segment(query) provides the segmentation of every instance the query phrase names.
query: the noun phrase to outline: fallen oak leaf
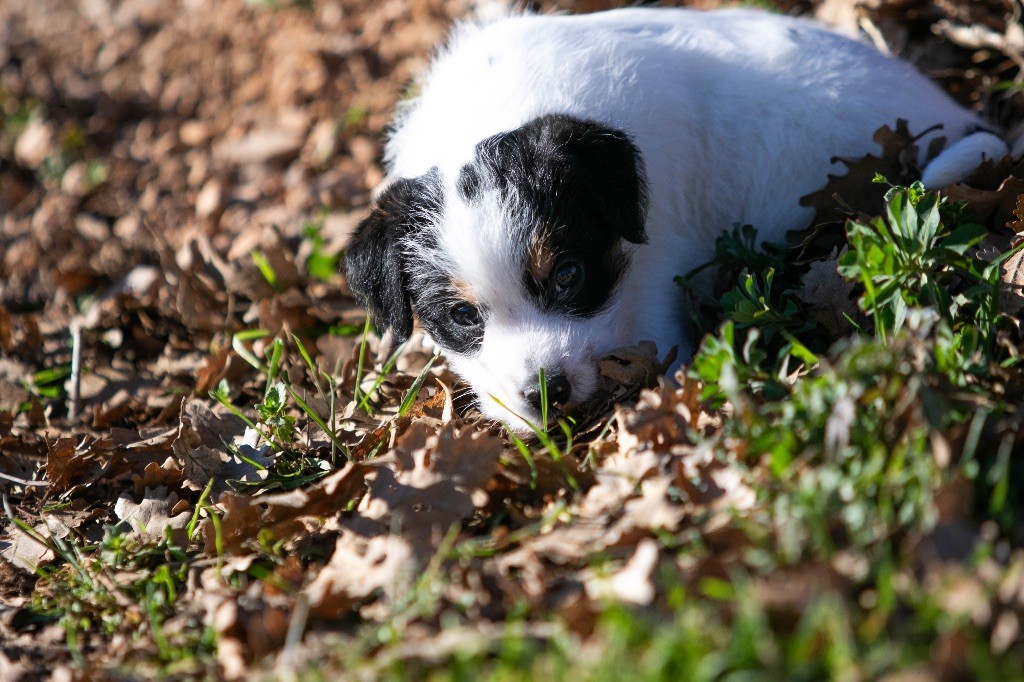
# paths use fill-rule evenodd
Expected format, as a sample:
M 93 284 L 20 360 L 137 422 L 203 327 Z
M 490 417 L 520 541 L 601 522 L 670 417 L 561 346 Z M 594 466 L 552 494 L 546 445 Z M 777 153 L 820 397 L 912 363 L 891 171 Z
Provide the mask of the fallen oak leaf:
M 583 404 L 570 403 L 563 406 L 563 413 L 572 418 L 579 424 L 590 424 L 609 413 L 617 404 L 633 397 L 639 389 L 657 385 L 661 378 L 675 362 L 678 355 L 678 346 L 672 347 L 660 362 L 656 345 L 648 341 L 642 341 L 635 346 L 623 347 L 607 352 L 599 361 L 599 385 L 595 396 Z
M 146 488 L 154 488 L 162 486 L 172 489 L 180 487 L 183 479 L 183 470 L 172 457 L 168 457 L 162 464 L 151 462 L 146 465 L 141 475 L 137 474 L 132 474 L 132 480 L 136 494 L 143 494 Z
M 609 547 L 636 542 L 638 526 L 631 519 L 621 523 L 622 516 L 630 501 L 638 497 L 644 480 L 657 475 L 660 463 L 659 456 L 650 450 L 642 451 L 620 450 L 603 459 L 596 471 L 596 482 L 567 511 L 571 521 L 561 522 L 552 529 L 522 542 L 520 547 L 507 555 L 500 563 L 505 568 L 531 565 L 537 556 L 560 565 L 573 564 Z
M 289 621 L 287 600 L 268 594 L 268 583 L 256 582 L 242 595 L 229 588 L 224 576 L 228 567 L 211 566 L 199 575 L 200 588 L 191 592 L 191 601 L 202 614 L 204 624 L 217 633 L 217 660 L 220 665 L 218 677 L 229 680 L 249 678 L 249 667 L 253 660 L 281 648 L 287 633 Z M 249 560 L 228 562 L 235 571 L 244 571 L 252 564 Z
M 1024 178 L 1008 175 L 995 190 L 980 189 L 969 185 L 967 181 L 946 187 L 943 192 L 951 201 L 964 201 L 977 215 L 980 222 L 997 227 L 1010 224 L 1020 198 L 1024 193 Z
M 277 225 L 269 224 L 260 229 L 247 230 L 237 237 L 226 256 L 227 263 L 222 273 L 226 290 L 255 301 L 273 298 L 290 290 L 301 282 L 303 275 L 295 259 L 296 244 L 286 239 Z M 301 308 L 308 304 L 303 301 Z M 267 280 L 272 274 L 272 281 Z
M 1016 220 L 1009 222 L 1007 226 L 1018 234 L 1024 232 L 1024 193 L 1021 193 L 1016 200 L 1016 206 L 1012 214 L 1016 217 Z
M 841 276 L 837 269 L 839 258 L 844 254 L 834 249 L 826 260 L 812 262 L 809 269 L 801 279 L 801 288 L 796 294 L 797 298 L 810 306 L 810 314 L 833 336 L 845 335 L 854 329 L 850 320 L 855 320 L 859 314 L 856 306 L 851 298 L 856 286 Z
M 1024 311 L 1024 248 L 1020 248 L 1001 265 L 1001 281 L 999 303 L 1000 311 L 1017 320 Z M 1021 239 L 1017 237 L 1018 245 Z
M 192 236 L 176 253 L 168 244 L 159 230 L 152 228 L 147 221 L 142 222 L 158 246 L 157 250 L 163 274 L 168 282 L 170 299 L 167 303 L 176 312 L 179 319 L 190 329 L 218 331 L 225 327 L 225 273 L 228 267 L 215 253 L 205 236 Z
M 475 433 L 467 429 L 457 432 L 450 424 L 435 434 L 423 423 L 413 423 L 385 458 L 375 461 L 377 472 L 359 509 L 364 518 L 381 522 L 386 527 L 396 525 L 401 528 L 400 535 L 418 550 L 427 551 L 436 544 L 433 540 L 453 525 L 487 503 L 487 497 L 484 488 L 495 472 L 498 459 L 503 450 L 502 439 L 486 433 Z
M 68 488 L 93 467 L 95 461 L 90 455 L 87 447 L 83 450 L 79 449 L 79 439 L 68 437 L 62 437 L 51 443 L 47 442 L 46 477 L 50 483 L 51 489 L 57 492 L 61 492 Z
M 222 494 L 219 504 L 223 512 L 219 531 L 211 524 L 206 526 L 205 551 L 210 556 L 216 555 L 219 541 L 222 551 L 234 554 L 244 553 L 249 541 L 255 539 L 262 530 L 277 539 L 286 538 L 301 525 L 297 522 L 302 518 L 326 518 L 343 510 L 363 491 L 364 481 L 373 468 L 365 464 L 351 463 L 332 473 L 309 488 L 271 495 L 251 496 L 229 493 Z
M 599 371 L 601 375 L 619 384 L 649 386 L 661 376 L 671 364 L 678 352 L 678 347 L 672 349 L 664 362 L 659 362 L 656 345 L 651 342 L 645 341 L 636 346 L 619 348 L 608 352 L 599 361 Z
M 616 439 L 621 452 L 637 452 L 647 450 L 668 451 L 671 447 L 690 442 L 689 430 L 695 419 L 689 393 L 684 389 L 674 389 L 663 383 L 659 388 L 642 390 L 636 408 L 617 406 L 615 415 L 618 426 Z
M 596 575 L 592 568 L 585 572 L 584 582 L 588 596 L 595 600 L 613 600 L 643 606 L 650 604 L 654 599 L 656 590 L 650 579 L 659 559 L 659 548 L 656 541 L 647 537 L 639 542 L 632 556 L 620 570 L 607 577 Z
M 248 481 L 258 481 L 266 477 L 266 467 L 274 462 L 269 446 L 256 447 L 260 436 L 229 412 L 210 407 L 207 403 L 196 400 L 182 402 L 177 435 L 172 444 L 174 455 L 183 468 L 184 485 L 194 490 L 203 490 L 212 478 L 214 482 L 212 492 L 215 499 L 228 488 L 227 480 Z M 227 444 L 233 444 L 237 447 L 238 453 L 228 451 Z M 250 462 L 264 466 L 262 469 Z
M 126 534 L 129 539 L 147 543 L 157 543 L 163 539 L 169 527 L 172 541 L 176 546 L 183 547 L 187 545 L 188 541 L 186 528 L 191 518 L 190 506 L 183 500 L 181 505 L 176 494 L 161 487 L 154 489 L 146 489 L 143 501 L 136 503 L 124 492 L 118 499 L 114 508 L 115 515 L 120 519 L 119 525 L 123 524 L 131 530 Z
M 875 178 L 880 175 L 895 185 L 908 185 L 920 178 L 917 141 L 935 129 L 929 129 L 915 136 L 910 133 L 907 120 L 898 119 L 894 128 L 884 125 L 873 134 L 872 139 L 882 147 L 880 155 L 868 154 L 859 158 L 834 158 L 834 162 L 842 163 L 846 168 L 846 173 L 842 175 L 828 174 L 825 186 L 801 198 L 799 205 L 815 209 L 815 214 L 811 226 L 843 220 L 858 214 L 871 216 L 880 214 L 884 206 L 884 197 L 889 185 L 874 183 Z M 933 158 L 945 143 L 945 137 L 937 137 L 930 143 L 927 157 Z M 837 197 L 841 200 L 842 207 L 838 206 Z
M 641 496 L 626 502 L 623 516 L 618 525 L 627 524 L 632 527 L 650 530 L 674 530 L 679 526 L 686 514 L 683 506 L 670 500 L 668 494 L 673 482 L 669 476 L 661 476 L 641 482 Z
M 411 547 L 404 539 L 390 534 L 382 534 L 367 538 L 347 529 L 338 539 L 332 557 L 310 585 L 305 588 L 313 614 L 325 618 L 337 617 L 380 589 L 392 597 L 410 583 L 418 570 L 418 563 Z
M 49 530 L 46 523 L 36 525 L 33 533 L 27 532 L 17 525 L 11 524 L 7 527 L 8 539 L 0 541 L 0 556 L 18 568 L 33 575 L 41 565 L 51 562 L 56 558 L 54 553 L 47 542 Z

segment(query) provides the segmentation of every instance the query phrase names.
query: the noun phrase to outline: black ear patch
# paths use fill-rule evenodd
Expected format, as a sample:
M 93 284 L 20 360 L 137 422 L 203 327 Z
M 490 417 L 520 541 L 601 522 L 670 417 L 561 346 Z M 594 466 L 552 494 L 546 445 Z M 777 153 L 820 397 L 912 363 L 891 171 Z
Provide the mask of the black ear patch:
M 516 243 L 523 262 L 523 285 L 545 311 L 582 317 L 593 316 L 603 309 L 629 266 L 630 252 L 623 248 L 623 241 L 639 244 L 646 242 L 647 184 L 642 155 L 626 133 L 593 121 L 552 113 L 533 119 L 520 127 L 488 138 L 477 145 L 474 163 L 463 174 L 476 180 L 466 186 L 497 190 L 510 216 L 511 239 Z M 556 275 L 560 264 L 575 273 L 576 285 L 569 287 L 560 284 Z
M 358 227 L 346 250 L 345 263 L 346 278 L 350 289 L 364 300 L 375 323 L 382 333 L 390 332 L 395 342 L 402 342 L 411 335 L 413 323 L 413 315 L 407 283 L 404 243 L 429 220 L 440 213 L 442 200 L 436 169 L 418 178 L 397 180 L 382 193 L 374 210 Z
M 573 179 L 593 203 L 599 213 L 607 218 L 608 225 L 623 238 L 631 243 L 640 244 L 646 241 L 645 225 L 647 206 L 647 188 L 645 168 L 640 153 L 627 134 L 591 121 L 584 121 L 565 115 L 549 115 L 537 119 L 526 126 L 526 130 L 535 129 L 542 147 L 557 157 L 563 155 L 565 162 L 572 170 Z
M 640 152 L 626 133 L 595 122 L 561 114 L 549 114 L 537 118 L 514 130 L 494 136 L 480 143 L 477 148 L 477 158 L 504 191 L 513 188 L 519 198 L 527 200 L 543 212 L 587 212 L 592 223 L 630 242 L 640 244 L 646 241 L 647 184 L 644 164 Z M 553 201 L 561 203 L 561 208 L 552 206 Z

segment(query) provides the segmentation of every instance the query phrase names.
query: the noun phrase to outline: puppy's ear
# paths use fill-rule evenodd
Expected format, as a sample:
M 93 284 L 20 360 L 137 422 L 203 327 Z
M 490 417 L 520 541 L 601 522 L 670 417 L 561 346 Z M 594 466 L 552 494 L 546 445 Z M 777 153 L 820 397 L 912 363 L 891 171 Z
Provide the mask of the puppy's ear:
M 412 332 L 413 316 L 410 297 L 406 281 L 403 242 L 430 215 L 427 211 L 434 201 L 430 197 L 430 185 L 422 178 L 396 180 L 380 197 L 376 208 L 358 227 L 346 250 L 345 263 L 346 278 L 350 289 L 364 300 L 375 323 L 382 333 L 390 333 L 393 342 L 399 343 L 407 339 Z
M 528 159 L 526 163 L 543 163 L 542 159 L 547 158 L 556 164 L 551 169 L 551 175 L 569 180 L 575 192 L 580 192 L 580 199 L 597 209 L 606 219 L 612 230 L 627 241 L 638 244 L 646 241 L 645 224 L 647 208 L 647 184 L 645 168 L 640 152 L 626 133 L 596 122 L 559 114 L 551 114 L 539 117 L 520 129 L 526 140 L 533 140 L 538 158 Z
M 575 120 L 576 129 L 567 141 L 568 151 L 576 157 L 584 191 L 588 193 L 590 199 L 616 232 L 625 240 L 637 244 L 646 242 L 645 222 L 647 211 L 647 184 L 645 168 L 640 152 L 626 133 L 593 122 Z

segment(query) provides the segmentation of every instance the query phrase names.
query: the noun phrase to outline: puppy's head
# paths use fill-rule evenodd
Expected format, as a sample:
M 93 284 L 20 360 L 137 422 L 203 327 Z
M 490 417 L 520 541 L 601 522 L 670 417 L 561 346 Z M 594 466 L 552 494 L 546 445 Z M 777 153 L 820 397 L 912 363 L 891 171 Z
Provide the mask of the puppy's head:
M 646 182 L 640 153 L 625 134 L 602 125 L 563 115 L 547 115 L 478 143 L 473 160 L 447 172 L 437 167 L 417 178 L 397 180 L 383 192 L 374 211 L 359 227 L 345 255 L 349 286 L 365 300 L 378 327 L 400 341 L 410 336 L 414 314 L 431 338 L 444 349 L 454 369 L 474 388 L 482 413 L 521 430 L 540 422 L 541 393 L 537 375 L 543 367 L 551 415 L 560 404 L 585 402 L 597 387 L 596 355 L 629 341 L 629 303 L 618 285 L 629 264 L 632 246 L 645 242 Z

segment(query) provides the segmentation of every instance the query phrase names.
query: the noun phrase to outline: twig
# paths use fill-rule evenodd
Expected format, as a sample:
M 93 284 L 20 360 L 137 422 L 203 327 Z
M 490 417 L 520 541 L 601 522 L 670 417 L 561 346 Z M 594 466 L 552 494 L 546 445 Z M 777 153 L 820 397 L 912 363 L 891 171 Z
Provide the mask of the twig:
M 886 40 L 884 35 L 878 27 L 868 16 L 864 15 L 858 19 L 858 26 L 869 38 L 878 50 L 889 57 L 893 56 L 893 50 Z
M 947 20 L 941 20 L 935 26 L 934 31 L 963 47 L 974 49 L 990 49 L 998 51 L 1005 55 L 1019 67 L 1024 70 L 1024 33 L 1016 23 L 1011 23 L 1008 27 L 1006 32 L 1001 34 L 983 25 L 966 26 L 954 24 Z M 1021 12 L 1014 4 L 1014 15 L 1019 18 Z
M 299 646 L 306 628 L 309 612 L 309 600 L 307 595 L 299 593 L 289 623 L 284 646 L 277 658 L 275 667 L 278 678 L 287 682 L 298 679 L 296 671 L 303 662 L 300 658 Z
M 0 472 L 0 479 L 2 479 L 16 484 L 26 486 L 45 487 L 49 485 L 49 481 L 37 480 L 28 480 L 9 475 L 2 472 Z
M 74 422 L 78 418 L 81 375 L 81 328 L 80 321 L 76 319 L 72 321 L 70 326 L 72 338 L 72 357 L 69 396 L 68 418 L 69 422 Z

